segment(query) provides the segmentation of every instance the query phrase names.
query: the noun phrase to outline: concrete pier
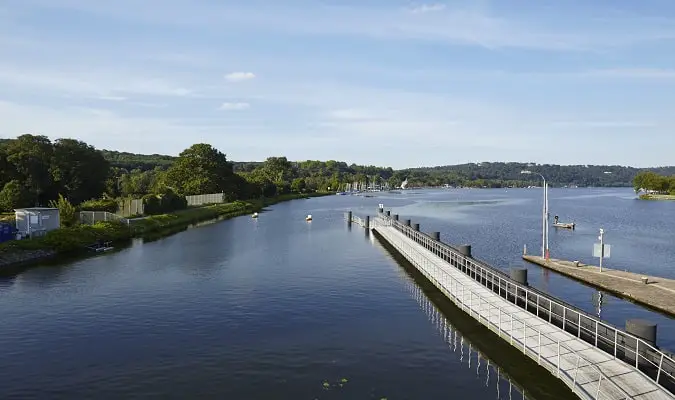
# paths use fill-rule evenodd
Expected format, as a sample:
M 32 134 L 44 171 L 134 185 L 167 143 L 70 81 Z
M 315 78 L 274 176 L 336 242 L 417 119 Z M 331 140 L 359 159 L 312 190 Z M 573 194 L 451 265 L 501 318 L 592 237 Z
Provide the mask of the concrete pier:
M 675 280 L 659 277 L 623 271 L 603 267 L 601 273 L 599 267 L 581 263 L 556 259 L 546 260 L 540 256 L 522 255 L 525 260 L 587 284 L 614 294 L 621 297 L 641 304 L 675 317 Z

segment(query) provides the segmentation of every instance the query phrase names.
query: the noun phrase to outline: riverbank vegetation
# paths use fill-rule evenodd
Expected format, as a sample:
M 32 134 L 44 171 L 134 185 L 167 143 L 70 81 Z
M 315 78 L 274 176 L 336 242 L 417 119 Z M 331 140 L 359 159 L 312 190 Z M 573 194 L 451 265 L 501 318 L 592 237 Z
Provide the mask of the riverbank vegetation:
M 652 171 L 646 171 L 637 174 L 633 180 L 633 187 L 636 193 L 640 194 L 640 199 L 651 200 L 675 200 L 675 174 L 670 175 L 670 176 L 658 174 Z

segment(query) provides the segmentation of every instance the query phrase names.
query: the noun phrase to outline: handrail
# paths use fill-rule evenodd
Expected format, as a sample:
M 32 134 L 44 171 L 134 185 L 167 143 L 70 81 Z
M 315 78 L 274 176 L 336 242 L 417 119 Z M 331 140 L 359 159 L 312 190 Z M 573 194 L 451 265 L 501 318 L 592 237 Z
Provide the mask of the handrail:
M 547 314 L 549 323 L 559 322 L 562 318 L 562 329 L 570 333 L 565 327 L 576 327 L 576 336 L 597 348 L 624 362 L 628 359 L 639 372 L 667 391 L 672 393 L 675 386 L 675 359 L 644 340 L 600 320 L 547 294 L 518 283 L 488 264 L 463 255 L 455 248 L 414 229 L 380 213 L 374 220 L 394 228 L 436 254 L 444 257 L 451 265 L 464 267 L 467 272 L 463 272 L 500 295 L 504 294 L 507 300 L 511 289 L 525 294 L 516 295 L 512 302 L 519 306 L 518 300 L 525 300 L 525 309 L 541 318 Z M 640 368 L 640 364 L 653 368 L 648 374 Z M 542 309 L 542 300 L 548 308 Z M 592 343 L 582 336 L 591 337 Z M 528 309 L 536 307 L 536 311 Z M 636 348 L 631 348 L 634 342 Z M 570 320 L 571 315 L 575 320 Z M 562 315 L 558 314 L 562 310 Z
M 627 398 L 632 398 L 628 393 L 615 383 L 595 365 L 571 347 L 543 332 L 537 328 L 503 310 L 502 306 L 495 304 L 483 296 L 462 283 L 424 254 L 414 250 L 409 244 L 401 243 L 398 239 L 388 238 L 397 249 L 407 256 L 406 258 L 444 289 L 465 308 L 469 309 L 469 314 L 475 313 L 479 321 L 483 320 L 486 325 L 492 325 L 498 329 L 500 336 L 507 333 L 513 345 L 513 340 L 519 341 L 514 335 L 513 321 L 519 322 L 524 332 L 522 340 L 523 350 L 525 354 L 528 347 L 534 352 L 532 346 L 527 346 L 527 329 L 534 331 L 538 338 L 538 349 L 537 354 L 541 356 L 541 337 L 547 338 L 552 344 L 557 344 L 557 355 L 559 361 L 561 355 L 560 348 L 564 349 L 577 356 L 574 370 L 574 377 L 568 372 L 562 371 L 573 382 L 573 386 L 584 392 L 589 393 L 577 382 L 576 377 L 579 370 L 590 366 L 599 375 L 597 392 L 594 398 L 598 399 L 601 392 L 601 386 L 603 378 L 616 390 Z M 501 324 L 494 323 L 490 318 L 494 307 L 498 309 L 500 322 L 502 314 L 508 316 L 507 323 L 511 323 L 511 329 L 507 331 L 503 329 Z M 474 307 L 473 297 L 479 298 L 478 309 L 483 302 L 492 307 L 486 318 Z M 448 288 L 447 283 L 440 280 L 427 270 L 430 263 L 434 268 L 434 272 L 450 279 L 450 287 Z M 404 246 L 413 251 L 424 260 L 423 264 L 416 260 Z M 560 361 L 557 364 L 544 360 L 557 367 L 558 377 L 561 371 Z M 466 296 L 463 292 L 468 288 L 469 292 L 469 304 L 466 303 Z M 462 287 L 462 296 L 457 296 L 458 287 Z M 541 357 L 537 357 L 540 364 L 541 364 Z M 580 365 L 582 359 L 586 364 Z M 455 290 L 451 289 L 454 283 Z

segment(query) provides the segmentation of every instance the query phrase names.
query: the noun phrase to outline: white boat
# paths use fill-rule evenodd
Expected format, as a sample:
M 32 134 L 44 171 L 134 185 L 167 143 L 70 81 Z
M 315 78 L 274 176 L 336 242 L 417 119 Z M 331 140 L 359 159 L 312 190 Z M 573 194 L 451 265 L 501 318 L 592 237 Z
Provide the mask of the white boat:
M 259 213 L 255 212 L 252 214 L 252 218 L 258 218 L 258 214 Z
M 307 215 L 306 217 L 306 221 L 311 221 L 312 219 L 312 215 Z

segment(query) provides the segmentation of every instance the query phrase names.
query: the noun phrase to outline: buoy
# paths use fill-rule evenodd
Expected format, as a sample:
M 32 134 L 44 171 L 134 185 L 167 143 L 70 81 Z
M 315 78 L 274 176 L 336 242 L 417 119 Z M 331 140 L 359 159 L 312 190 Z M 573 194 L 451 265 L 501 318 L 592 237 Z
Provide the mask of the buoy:
M 254 214 L 253 212 L 252 218 L 258 218 L 258 214 L 256 211 Z
M 312 220 L 312 216 L 311 215 L 307 215 L 306 217 L 306 221 L 310 221 Z

